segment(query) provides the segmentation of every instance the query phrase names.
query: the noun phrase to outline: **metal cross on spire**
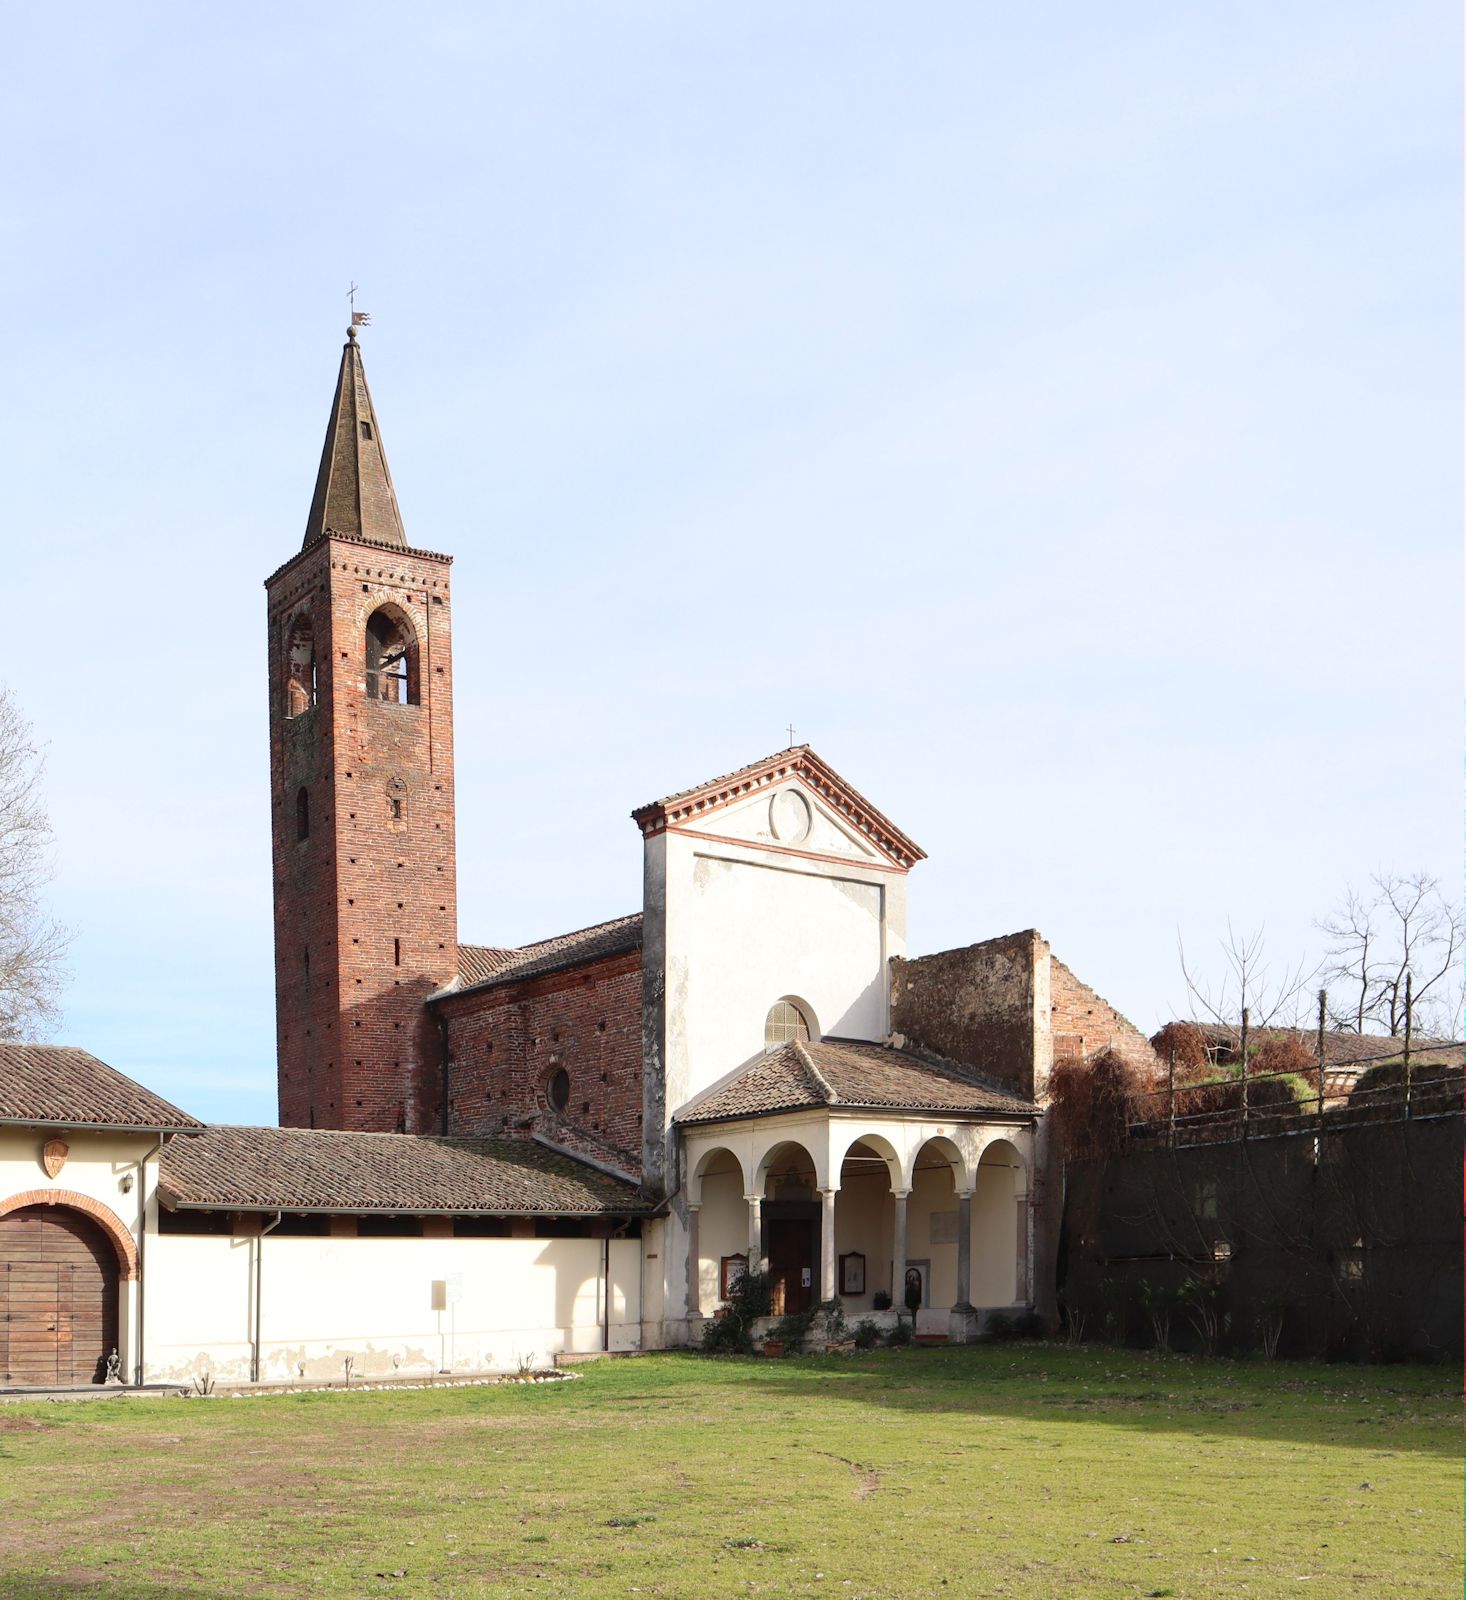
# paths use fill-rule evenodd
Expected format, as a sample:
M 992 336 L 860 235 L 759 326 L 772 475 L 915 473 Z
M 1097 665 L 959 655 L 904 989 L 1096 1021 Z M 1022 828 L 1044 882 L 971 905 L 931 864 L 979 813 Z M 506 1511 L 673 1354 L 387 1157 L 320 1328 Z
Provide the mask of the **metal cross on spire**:
M 795 741 L 795 730 L 794 726 L 791 722 L 787 727 L 788 739 L 788 744 L 787 748 L 793 748 Z
M 358 291 L 358 286 L 353 279 L 350 285 L 348 296 L 351 312 L 349 333 L 354 339 L 354 331 L 356 327 L 369 325 L 371 320 L 370 313 L 357 311 L 355 307 L 355 296 Z

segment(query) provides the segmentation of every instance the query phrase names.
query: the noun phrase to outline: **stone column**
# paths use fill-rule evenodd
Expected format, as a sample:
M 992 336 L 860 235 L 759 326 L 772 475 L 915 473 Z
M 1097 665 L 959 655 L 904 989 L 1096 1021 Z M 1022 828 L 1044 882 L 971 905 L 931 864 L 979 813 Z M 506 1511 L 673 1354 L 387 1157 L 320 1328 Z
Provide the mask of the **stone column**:
M 838 1187 L 821 1190 L 822 1204 L 821 1233 L 821 1300 L 827 1302 L 834 1300 L 837 1295 L 835 1221 L 836 1198 Z
M 762 1197 L 756 1194 L 750 1194 L 745 1197 L 749 1208 L 749 1239 L 748 1254 L 750 1271 L 762 1271 L 766 1269 L 762 1251 L 762 1239 L 761 1216 Z
M 971 1234 L 971 1222 L 972 1192 L 963 1192 L 958 1195 L 959 1208 L 957 1278 L 957 1297 L 952 1309 L 957 1312 L 968 1313 L 974 1310 L 970 1300 Z
M 907 1202 L 910 1190 L 893 1190 L 893 1211 L 892 1302 L 893 1308 L 899 1311 L 904 1308 L 905 1273 L 907 1250 Z
M 689 1318 L 701 1317 L 700 1295 L 701 1287 L 700 1258 L 700 1233 L 699 1224 L 700 1206 L 691 1204 L 688 1208 L 687 1232 L 688 1236 L 688 1274 L 687 1311 Z

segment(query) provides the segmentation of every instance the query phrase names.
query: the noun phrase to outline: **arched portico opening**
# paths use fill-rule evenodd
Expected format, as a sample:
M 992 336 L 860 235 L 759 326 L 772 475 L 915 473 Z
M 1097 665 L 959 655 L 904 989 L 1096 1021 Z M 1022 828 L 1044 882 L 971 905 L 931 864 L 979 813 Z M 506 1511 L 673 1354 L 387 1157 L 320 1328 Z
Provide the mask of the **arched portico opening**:
M 812 1309 L 820 1299 L 822 1202 L 818 1166 L 811 1152 L 798 1141 L 786 1140 L 774 1144 L 759 1161 L 754 1191 L 760 1211 L 760 1253 L 770 1275 L 772 1310 L 775 1315 L 793 1314 Z
M 1006 1307 L 1029 1301 L 1028 1283 L 1028 1186 L 1026 1165 L 1018 1149 L 1006 1139 L 997 1139 L 985 1146 L 978 1164 L 973 1201 L 973 1299 L 979 1307 Z
M 835 1208 L 836 1293 L 848 1313 L 872 1311 L 877 1294 L 892 1294 L 896 1203 L 903 1172 L 901 1154 L 887 1137 L 874 1133 L 864 1133 L 850 1142 L 841 1160 Z
M 919 1297 L 916 1308 L 920 1329 L 922 1312 L 950 1309 L 963 1298 L 959 1257 L 961 1230 L 961 1194 L 965 1187 L 966 1166 L 961 1152 L 953 1140 L 945 1136 L 933 1136 L 919 1146 L 912 1161 L 908 1215 L 906 1260 L 896 1278 L 896 1304 L 910 1306 L 913 1295 Z
M 689 1315 L 705 1315 L 725 1300 L 734 1280 L 749 1264 L 749 1231 L 746 1180 L 740 1160 L 731 1149 L 721 1146 L 703 1152 L 689 1175 Z

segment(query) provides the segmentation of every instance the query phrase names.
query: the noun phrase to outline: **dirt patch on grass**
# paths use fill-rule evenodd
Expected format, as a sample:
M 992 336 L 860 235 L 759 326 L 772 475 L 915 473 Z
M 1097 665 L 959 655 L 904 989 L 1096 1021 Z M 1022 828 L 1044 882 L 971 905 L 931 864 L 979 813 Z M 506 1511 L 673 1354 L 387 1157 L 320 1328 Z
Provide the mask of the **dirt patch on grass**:
M 58 1424 L 27 1416 L 7 1416 L 0 1413 L 0 1433 L 31 1433 L 47 1431 L 53 1431 L 58 1428 Z

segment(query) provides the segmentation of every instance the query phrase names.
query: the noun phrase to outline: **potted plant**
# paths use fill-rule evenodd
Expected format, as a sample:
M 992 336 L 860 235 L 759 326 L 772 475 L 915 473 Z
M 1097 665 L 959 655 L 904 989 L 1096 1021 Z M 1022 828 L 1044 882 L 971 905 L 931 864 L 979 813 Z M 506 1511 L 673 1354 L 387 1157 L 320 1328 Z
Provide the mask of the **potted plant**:
M 881 1289 L 875 1291 L 872 1297 L 872 1309 L 878 1311 L 885 1311 L 892 1308 L 892 1297 L 889 1291 Z
M 763 1354 L 767 1357 L 781 1357 L 784 1352 L 784 1341 L 780 1338 L 771 1333 L 765 1338 L 763 1345 Z

